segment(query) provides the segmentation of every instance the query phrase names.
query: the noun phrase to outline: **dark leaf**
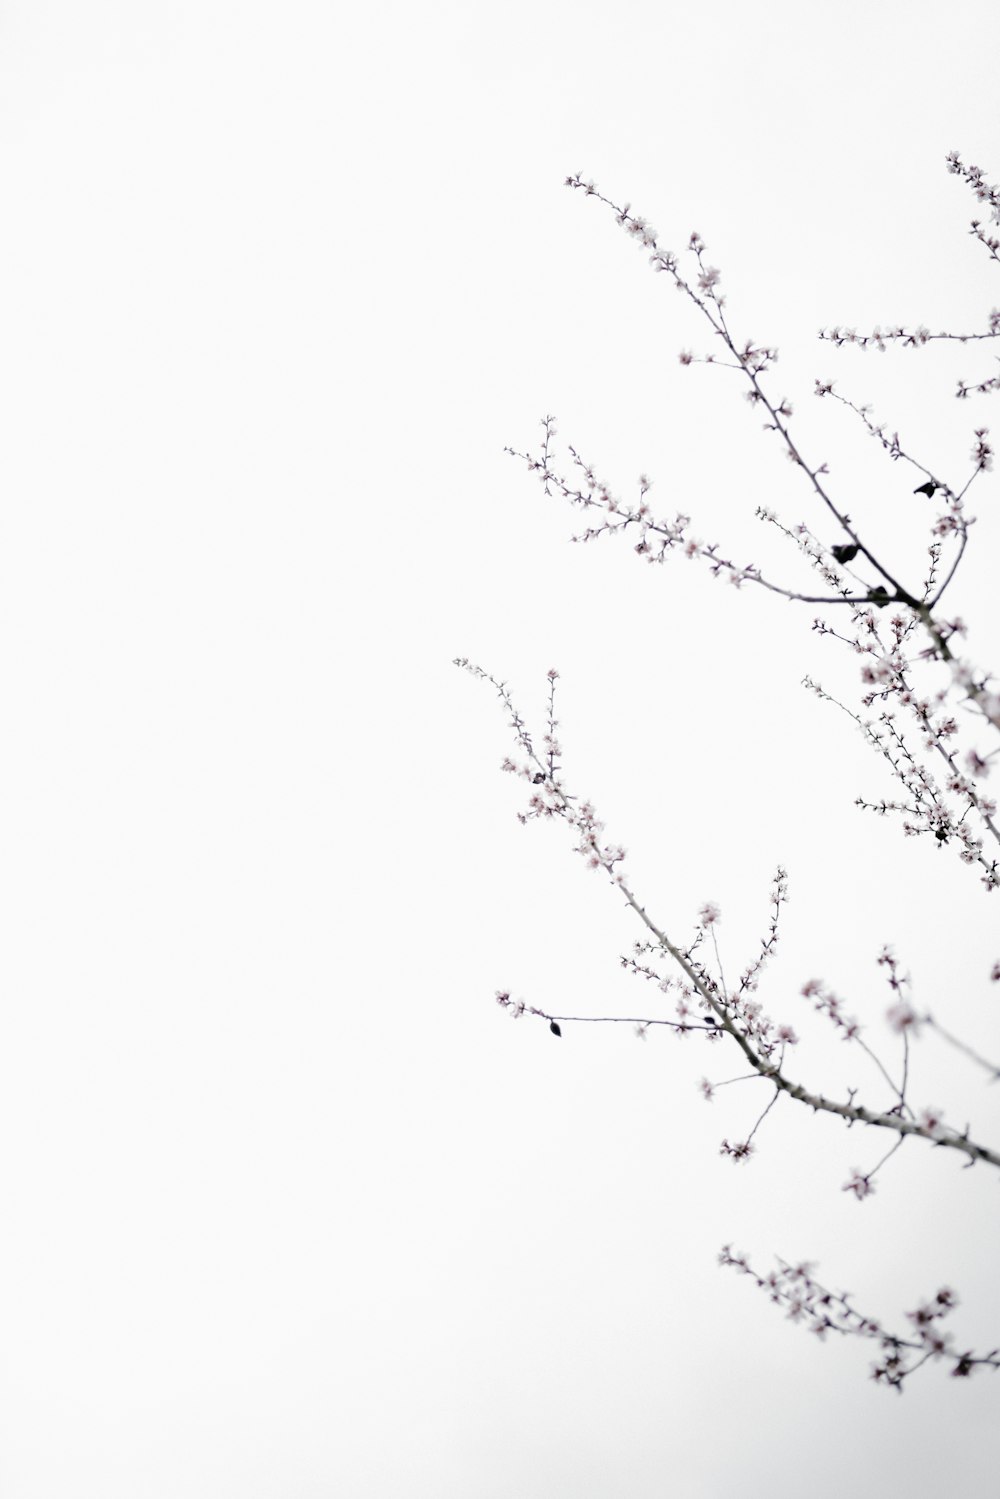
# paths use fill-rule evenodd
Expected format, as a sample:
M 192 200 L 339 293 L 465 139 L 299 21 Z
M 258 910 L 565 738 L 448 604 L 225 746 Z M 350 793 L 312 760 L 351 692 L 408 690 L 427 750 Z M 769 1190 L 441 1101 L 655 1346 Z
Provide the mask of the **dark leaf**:
M 832 547 L 832 553 L 837 562 L 843 564 L 848 563 L 854 559 L 858 553 L 859 549 L 858 545 L 854 544 L 839 544 Z
M 936 482 L 928 480 L 923 484 L 917 487 L 913 492 L 915 494 L 923 494 L 928 497 L 932 497 L 937 487 Z
M 556 1037 L 561 1037 L 561 1029 L 557 1022 L 551 1019 L 549 1029 Z

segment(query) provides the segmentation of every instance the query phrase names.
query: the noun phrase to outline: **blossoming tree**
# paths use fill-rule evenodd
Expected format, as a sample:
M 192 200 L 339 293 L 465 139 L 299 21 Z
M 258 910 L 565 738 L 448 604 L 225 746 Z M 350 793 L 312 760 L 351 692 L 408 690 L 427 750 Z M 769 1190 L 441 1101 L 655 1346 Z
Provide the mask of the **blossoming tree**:
M 768 507 L 756 514 L 796 549 L 814 581 L 805 587 L 728 556 L 728 548 L 696 539 L 687 514 L 654 514 L 645 476 L 633 501 L 622 500 L 572 446 L 558 456 L 554 420 L 546 416 L 539 449 L 517 454 L 548 493 L 585 513 L 579 541 L 626 536 L 640 562 L 661 567 L 680 553 L 739 588 L 754 587 L 795 603 L 824 607 L 812 628 L 846 646 L 861 662 L 861 698 L 855 708 L 834 698 L 809 677 L 805 685 L 848 715 L 899 787 L 891 798 L 857 805 L 898 821 L 907 837 L 929 839 L 953 852 L 978 877 L 984 899 L 1000 886 L 1000 823 L 985 784 L 1000 749 L 1000 691 L 995 680 L 964 654 L 964 622 L 951 611 L 951 595 L 970 537 L 969 491 L 993 465 L 986 425 L 974 426 L 970 459 L 960 475 L 942 475 L 830 382 L 815 382 L 816 396 L 849 407 L 891 462 L 907 464 L 931 513 L 923 576 L 910 577 L 874 543 L 838 497 L 825 464 L 812 459 L 793 432 L 793 406 L 770 389 L 776 349 L 739 337 L 729 317 L 718 268 L 708 264 L 703 239 L 692 234 L 685 261 L 661 246 L 650 224 L 576 174 L 565 185 L 602 204 L 711 329 L 713 343 L 708 354 L 681 353 L 681 363 L 720 365 L 742 382 L 746 399 L 764 416 L 764 427 L 798 470 L 825 524 L 788 526 Z M 715 1053 L 738 1052 L 740 1065 L 766 1085 L 769 1098 L 742 1140 L 722 1139 L 721 1152 L 738 1163 L 750 1159 L 761 1124 L 781 1096 L 882 1136 L 886 1147 L 874 1167 L 852 1170 L 843 1188 L 860 1201 L 872 1194 L 876 1175 L 908 1138 L 951 1153 L 965 1164 L 1000 1169 L 1000 1150 L 911 1096 L 910 1047 L 922 1030 L 934 1034 L 995 1080 L 1000 1068 L 915 1003 L 906 974 L 888 946 L 877 959 L 889 990 L 888 1023 L 898 1039 L 898 1058 L 880 1056 L 832 988 L 813 978 L 800 993 L 873 1066 L 878 1089 L 868 1098 L 858 1086 L 835 1098 L 803 1085 L 794 1066 L 799 1037 L 790 1025 L 773 1022 L 756 996 L 777 943 L 788 878 L 780 867 L 773 878 L 769 921 L 757 953 L 735 983 L 725 983 L 717 938 L 719 907 L 705 902 L 692 940 L 683 942 L 630 884 L 622 845 L 607 840 L 595 808 L 566 782 L 557 732 L 555 669 L 548 672 L 548 711 L 541 735 L 531 732 L 504 682 L 462 657 L 455 663 L 493 686 L 507 715 L 516 748 L 502 768 L 527 783 L 528 803 L 519 820 L 561 820 L 571 829 L 576 852 L 621 895 L 642 931 L 622 966 L 655 986 L 671 1012 L 640 1017 L 564 1015 L 497 993 L 497 1002 L 514 1016 L 537 1016 L 557 1038 L 574 1023 L 632 1024 L 642 1036 L 654 1026 L 701 1038 Z M 937 1359 L 959 1378 L 983 1367 L 1000 1368 L 1000 1348 L 957 1347 L 943 1324 L 957 1301 L 948 1287 L 908 1313 L 908 1326 L 893 1328 L 818 1281 L 811 1265 L 784 1263 L 764 1273 L 727 1245 L 719 1259 L 749 1277 L 792 1317 L 818 1333 L 859 1337 L 875 1345 L 874 1378 L 898 1391 L 917 1368 Z M 962 334 L 896 326 L 863 334 L 837 327 L 819 336 L 836 346 L 917 348 L 941 339 L 972 343 L 1000 339 L 1000 310 L 990 312 L 984 328 Z M 992 261 L 1000 263 L 1000 191 L 953 152 L 947 167 L 970 187 L 981 209 L 970 230 Z M 1000 374 L 958 381 L 957 397 L 963 401 L 1000 391 Z M 708 1100 L 719 1085 L 704 1077 L 699 1086 Z M 989 977 L 1000 982 L 1000 960 Z

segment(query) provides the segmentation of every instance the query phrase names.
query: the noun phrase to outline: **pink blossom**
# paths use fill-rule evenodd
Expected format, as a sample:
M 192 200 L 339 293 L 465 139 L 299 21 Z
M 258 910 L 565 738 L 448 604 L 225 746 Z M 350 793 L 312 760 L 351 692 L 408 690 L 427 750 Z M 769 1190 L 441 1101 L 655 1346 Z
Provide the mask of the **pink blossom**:
M 965 763 L 970 772 L 974 776 L 982 778 L 988 775 L 991 767 L 988 760 L 980 755 L 977 751 L 971 749 L 966 753 Z
M 720 1145 L 720 1153 L 728 1156 L 732 1159 L 738 1161 L 746 1161 L 754 1152 L 755 1148 L 751 1141 L 737 1142 L 732 1144 L 725 1138 Z
M 886 1018 L 891 1028 L 900 1034 L 908 1031 L 915 1035 L 919 1033 L 920 1020 L 911 1005 L 904 1000 L 901 1000 L 886 1012 Z
M 848 1181 L 841 1190 L 852 1192 L 859 1201 L 874 1193 L 875 1189 L 869 1177 L 862 1174 L 858 1168 L 854 1168 Z

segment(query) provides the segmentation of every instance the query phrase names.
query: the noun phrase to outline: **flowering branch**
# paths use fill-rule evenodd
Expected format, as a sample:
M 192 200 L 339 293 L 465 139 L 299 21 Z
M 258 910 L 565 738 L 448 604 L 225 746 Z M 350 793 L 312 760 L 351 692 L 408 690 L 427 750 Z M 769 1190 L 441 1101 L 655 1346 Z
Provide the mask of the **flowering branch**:
M 653 937 L 658 953 L 671 959 L 686 977 L 678 1030 L 688 1030 L 691 1000 L 716 1023 L 694 1027 L 708 1031 L 714 1041 L 719 1029 L 736 1043 L 753 1070 L 780 1092 L 816 1111 L 833 1114 L 853 1123 L 889 1130 L 902 1137 L 915 1136 L 965 1155 L 970 1165 L 982 1160 L 1000 1168 L 1000 1153 L 971 1139 L 968 1131 L 947 1130 L 935 1117 L 914 1118 L 910 1110 L 902 1108 L 902 1095 L 878 1064 L 899 1101 L 888 1113 L 855 1103 L 853 1092 L 847 1100 L 832 1100 L 793 1081 L 781 1068 L 786 1047 L 798 1040 L 788 1027 L 776 1027 L 749 996 L 750 982 L 742 983 L 735 993 L 726 991 L 691 953 L 674 943 L 646 912 L 618 867 L 627 855 L 623 846 L 601 842 L 599 835 L 603 829 L 589 800 L 581 803 L 567 791 L 560 775 L 550 774 L 535 751 L 523 719 L 515 707 L 506 684 L 463 657 L 454 663 L 493 686 L 507 711 L 518 745 L 528 758 L 520 766 L 508 757 L 501 768 L 528 781 L 532 787 L 527 812 L 517 814 L 522 824 L 538 818 L 561 818 L 573 828 L 580 840 L 576 848 L 591 868 L 603 869 Z M 803 989 L 850 1040 L 858 1040 L 858 1025 L 842 1018 L 838 1001 L 813 979 Z M 513 1004 L 515 1014 L 532 1013 L 553 1023 L 572 1022 L 573 1017 L 552 1014 L 539 1008 Z M 702 908 L 701 926 L 711 928 L 720 915 L 711 903 Z M 778 872 L 776 901 L 786 899 L 783 871 Z M 724 1151 L 744 1159 L 750 1150 L 723 1144 Z M 497 1000 L 505 1007 L 511 1007 L 510 995 L 502 991 Z M 627 1021 L 645 1027 L 653 1020 Z M 559 673 L 547 674 L 551 686 Z M 771 949 L 777 922 L 772 923 Z
M 872 347 L 883 353 L 889 344 L 897 344 L 904 348 L 920 348 L 932 341 L 954 341 L 963 343 L 1000 338 L 1000 309 L 992 308 L 986 330 L 972 333 L 930 332 L 923 324 L 909 331 L 903 325 L 884 329 L 877 327 L 869 334 L 858 334 L 855 330 L 835 327 L 828 331 L 820 329 L 819 338 L 841 347 L 850 343 L 864 350 Z M 987 185 L 981 167 L 963 164 L 957 152 L 950 152 L 947 158 L 948 171 L 961 177 L 968 182 L 979 202 L 990 206 L 992 223 L 1000 223 L 1000 188 Z M 1000 263 L 1000 238 L 985 229 L 980 219 L 972 219 L 969 232 L 984 246 L 993 261 Z M 981 394 L 1000 390 L 1000 373 L 972 386 L 960 378 L 957 383 L 956 398 L 965 399 L 972 394 Z
M 904 1380 L 930 1360 L 943 1359 L 950 1363 L 952 1377 L 967 1377 L 978 1367 L 1000 1368 L 1000 1347 L 985 1354 L 953 1350 L 951 1334 L 940 1330 L 940 1323 L 957 1307 L 957 1298 L 949 1288 L 942 1288 L 934 1298 L 906 1314 L 914 1330 L 909 1338 L 887 1331 L 879 1322 L 856 1310 L 847 1292 L 833 1293 L 816 1280 L 808 1263 L 791 1264 L 779 1259 L 779 1269 L 763 1276 L 754 1270 L 746 1256 L 726 1245 L 719 1254 L 720 1264 L 750 1277 L 772 1302 L 787 1309 L 788 1319 L 805 1324 L 821 1341 L 831 1332 L 873 1340 L 879 1345 L 881 1357 L 872 1367 L 872 1379 L 902 1393 Z
M 538 475 L 547 494 L 555 492 L 579 508 L 603 510 L 604 518 L 573 539 L 586 541 L 635 529 L 634 551 L 648 562 L 663 563 L 670 550 L 707 562 L 712 573 L 739 587 L 748 581 L 789 600 L 850 608 L 853 638 L 817 620 L 814 627 L 841 640 L 871 659 L 862 676 L 873 688 L 864 705 L 892 695 L 917 720 L 926 745 L 944 756 L 948 766 L 947 793 L 959 799 L 960 815 L 948 809 L 947 798 L 892 723 L 892 713 L 884 709 L 879 730 L 856 715 L 851 715 L 907 788 L 911 803 L 882 803 L 880 809 L 914 811 L 917 820 L 904 823 L 906 832 L 932 832 L 942 844 L 954 836 L 962 859 L 981 866 L 984 887 L 990 891 L 1000 885 L 997 863 L 982 855 L 982 840 L 965 820 L 970 812 L 985 834 L 1000 844 L 993 801 L 979 793 L 943 740 L 958 729 L 953 716 L 931 717 L 945 700 L 947 688 L 932 700 L 913 689 L 903 648 L 915 625 L 922 626 L 932 642 L 921 658 L 948 665 L 953 684 L 993 730 L 1000 730 L 1000 695 L 985 677 L 954 655 L 951 640 L 965 629 L 961 621 L 943 620 L 934 612 L 953 580 L 965 552 L 971 520 L 964 513 L 964 498 L 973 480 L 993 465 L 985 427 L 976 430 L 971 472 L 958 490 L 939 478 L 904 449 L 896 432 L 890 438 L 862 407 L 835 392 L 832 382 L 816 382 L 817 395 L 832 397 L 856 413 L 893 462 L 903 457 L 926 478 L 916 491 L 931 497 L 940 490 L 947 508 L 934 521 L 930 571 L 920 586 L 904 586 L 864 542 L 845 510 L 836 504 L 823 480 L 828 465 L 808 463 L 788 431 L 793 408 L 785 398 L 776 404 L 765 391 L 761 378 L 778 358 L 772 347 L 736 342 L 727 322 L 718 269 L 705 264 L 705 243 L 694 233 L 688 247 L 697 265 L 697 286 L 680 274 L 676 255 L 659 247 L 655 231 L 626 205 L 620 208 L 577 174 L 566 183 L 609 206 L 628 233 L 650 251 L 654 269 L 665 272 L 708 321 L 732 359 L 707 354 L 702 361 L 738 370 L 748 381 L 747 399 L 767 411 L 766 430 L 777 432 L 793 462 L 807 475 L 810 486 L 850 540 L 824 545 L 803 524 L 791 532 L 766 508 L 756 514 L 794 541 L 828 589 L 819 595 L 767 579 L 754 563 L 739 563 L 689 534 L 691 518 L 678 512 L 672 519 L 654 517 L 647 498 L 652 481 L 642 475 L 636 504 L 620 501 L 572 446 L 568 450 L 579 477 L 574 480 L 556 470 L 553 457 L 554 418 L 543 419 L 544 439 L 540 454 L 507 449 Z M 965 760 L 973 778 L 989 774 L 991 755 L 972 747 Z M 942 581 L 936 574 L 943 540 L 956 538 L 955 554 Z M 875 584 L 858 580 L 851 566 L 860 556 L 884 580 Z M 901 606 L 890 621 L 892 641 L 884 641 L 876 614 L 890 604 Z M 860 593 L 846 584 L 844 575 L 862 583 Z M 696 362 L 693 355 L 684 353 L 682 363 Z
M 718 363 L 741 372 L 748 381 L 747 399 L 754 405 L 762 405 L 770 418 L 764 428 L 779 435 L 790 459 L 806 474 L 813 490 L 857 548 L 891 587 L 872 588 L 863 602 L 883 604 L 896 601 L 915 609 L 945 660 L 952 658 L 942 652 L 943 637 L 924 600 L 898 583 L 885 565 L 865 546 L 852 527 L 850 517 L 838 507 L 820 479 L 829 471 L 825 463 L 811 467 L 790 435 L 788 422 L 794 411 L 785 397 L 775 406 L 758 378 L 777 361 L 777 350 L 748 341 L 739 347 L 729 329 L 724 312 L 725 298 L 719 291 L 720 271 L 704 264 L 705 243 L 696 232 L 691 235 L 688 247 L 698 265 L 698 291 L 679 273 L 677 255 L 658 246 L 656 234 L 644 219 L 631 213 L 629 204 L 621 208 L 599 192 L 595 185 L 577 174 L 566 179 L 566 186 L 581 190 L 610 207 L 627 233 L 646 249 L 653 251 L 650 260 L 655 270 L 668 273 L 677 289 L 683 292 L 703 314 L 732 357 L 731 361 L 710 354 L 697 361 L 686 351 L 681 354 L 681 363 Z M 973 456 L 974 474 L 992 468 L 992 453 L 985 428 L 977 430 Z M 547 472 L 550 433 L 547 425 L 545 447 L 541 463 L 522 453 L 532 467 L 542 469 L 547 491 L 553 476 Z M 776 592 L 808 602 L 860 602 L 852 599 L 815 598 L 765 583 Z M 984 714 L 1000 728 L 1000 697 Z M 565 490 L 566 496 L 580 503 L 595 503 L 595 497 Z M 720 566 L 758 580 L 756 570 L 736 569 L 728 562 Z M 597 502 L 607 503 L 609 496 L 606 486 L 588 485 L 598 489 Z M 818 394 L 829 394 L 833 388 L 817 382 Z M 647 559 L 662 561 L 665 548 L 652 555 Z M 640 507 L 629 521 L 645 519 Z M 1000 335 L 1000 312 L 995 313 L 996 331 Z M 649 484 L 643 481 L 642 500 Z M 594 473 L 585 468 L 589 483 Z

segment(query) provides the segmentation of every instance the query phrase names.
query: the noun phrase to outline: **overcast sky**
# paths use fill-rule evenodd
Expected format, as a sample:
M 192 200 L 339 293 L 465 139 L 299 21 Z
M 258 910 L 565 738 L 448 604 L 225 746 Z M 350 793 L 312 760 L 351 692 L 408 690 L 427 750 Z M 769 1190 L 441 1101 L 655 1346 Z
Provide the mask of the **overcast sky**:
M 921 1373 L 902 1399 L 872 1385 L 862 1345 L 819 1345 L 715 1261 L 721 1244 L 806 1260 L 888 1324 L 946 1282 L 959 1290 L 958 1343 L 1000 1344 L 996 1183 L 913 1142 L 860 1204 L 840 1188 L 881 1146 L 791 1106 L 774 1110 L 748 1166 L 719 1156 L 757 1117 L 752 1083 L 701 1101 L 696 1084 L 740 1068 L 670 1035 L 513 1021 L 492 1002 L 498 988 L 557 1013 L 645 1014 L 657 998 L 618 967 L 639 932 L 611 889 L 582 867 L 563 825 L 518 825 L 523 790 L 498 768 L 512 744 L 499 704 L 451 661 L 466 655 L 503 678 L 540 732 L 548 667 L 558 667 L 565 776 L 602 814 L 651 913 L 685 941 L 705 899 L 720 903 L 723 961 L 742 969 L 764 928 L 774 867 L 790 872 L 783 945 L 761 999 L 802 1034 L 802 1075 L 836 1094 L 878 1081 L 809 1014 L 800 985 L 822 975 L 894 1057 L 877 951 L 891 941 L 914 978 L 917 1001 L 995 1055 L 999 912 L 959 861 L 852 806 L 894 789 L 844 717 L 802 691 L 804 672 L 856 695 L 857 662 L 809 631 L 813 610 L 725 588 L 691 564 L 645 569 L 626 544 L 568 545 L 578 520 L 502 451 L 535 444 L 544 413 L 623 496 L 649 473 L 652 503 L 751 560 L 774 546 L 753 517 L 761 503 L 823 528 L 804 487 L 725 372 L 679 365 L 678 350 L 708 347 L 696 318 L 600 206 L 561 186 L 577 170 L 650 219 L 665 246 L 703 234 L 738 331 L 781 348 L 773 379 L 854 515 L 916 567 L 931 513 L 846 411 L 813 401 L 813 377 L 834 378 L 959 484 L 996 396 L 956 403 L 954 379 L 993 373 L 989 345 L 867 355 L 816 342 L 820 326 L 903 321 L 980 329 L 998 299 L 996 267 L 967 235 L 973 197 L 943 166 L 952 148 L 1000 178 L 996 8 L 991 3 L 675 4 L 339 5 L 312 0 L 38 1 L 0 6 L 0 388 L 4 982 L 1 1476 L 6 1499 L 385 1499 L 578 1499 L 996 1492 L 998 1381 Z M 998 663 L 996 475 L 977 482 L 975 543 L 953 596 L 979 664 Z M 996 1102 L 974 1068 L 925 1039 L 913 1056 L 915 1096 L 996 1135 Z

